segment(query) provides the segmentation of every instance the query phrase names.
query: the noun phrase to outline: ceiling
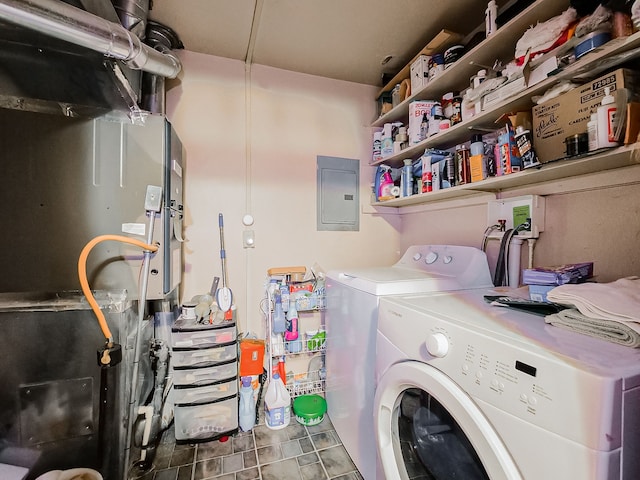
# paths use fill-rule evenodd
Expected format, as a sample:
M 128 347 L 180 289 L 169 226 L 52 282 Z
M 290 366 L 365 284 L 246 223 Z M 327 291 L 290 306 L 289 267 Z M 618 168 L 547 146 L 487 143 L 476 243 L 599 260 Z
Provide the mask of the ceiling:
M 172 28 L 180 38 L 186 50 L 228 58 L 292 71 L 365 84 L 383 86 L 382 73 L 392 76 L 408 63 L 440 30 L 445 29 L 466 35 L 484 24 L 485 1 L 475 0 L 270 0 L 152 0 L 149 18 Z M 383 59 L 389 56 L 390 60 L 383 66 Z

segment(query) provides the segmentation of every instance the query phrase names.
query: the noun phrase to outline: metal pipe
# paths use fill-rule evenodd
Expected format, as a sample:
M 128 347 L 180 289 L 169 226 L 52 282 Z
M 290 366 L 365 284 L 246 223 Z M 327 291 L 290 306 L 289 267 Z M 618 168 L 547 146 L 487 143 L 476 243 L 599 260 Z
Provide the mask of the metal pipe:
M 101 53 L 107 56 L 124 61 L 129 67 L 169 78 L 175 78 L 181 70 L 181 63 L 173 53 L 162 53 L 146 45 L 134 34 L 122 26 L 60 1 L 50 0 L 31 0 L 27 2 L 18 0 L 1 0 L 0 5 L 0 18 L 7 21 L 36 31 Z

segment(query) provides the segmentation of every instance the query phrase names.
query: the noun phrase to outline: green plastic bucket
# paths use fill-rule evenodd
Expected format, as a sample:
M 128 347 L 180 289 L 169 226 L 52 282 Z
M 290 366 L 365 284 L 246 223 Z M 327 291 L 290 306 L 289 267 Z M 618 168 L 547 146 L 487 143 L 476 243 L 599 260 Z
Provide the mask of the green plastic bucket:
M 293 399 L 293 410 L 297 421 L 301 424 L 308 426 L 316 425 L 322 422 L 327 409 L 326 400 L 319 395 L 313 394 L 302 395 Z

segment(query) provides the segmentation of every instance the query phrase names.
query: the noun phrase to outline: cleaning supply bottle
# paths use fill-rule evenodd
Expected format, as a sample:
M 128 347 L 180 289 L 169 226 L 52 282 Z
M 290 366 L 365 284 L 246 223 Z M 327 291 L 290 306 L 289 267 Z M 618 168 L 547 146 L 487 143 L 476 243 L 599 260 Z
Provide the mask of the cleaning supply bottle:
M 284 336 L 286 341 L 292 341 L 298 339 L 298 316 L 296 304 L 296 294 L 291 294 L 290 300 L 290 304 L 289 309 L 286 316 L 286 330 Z
M 412 164 L 414 160 L 410 159 L 403 160 L 404 165 L 402 169 L 401 184 L 401 197 L 407 197 L 413 195 L 413 168 Z
M 488 37 L 497 31 L 497 26 L 496 20 L 497 16 L 497 5 L 495 0 L 489 0 L 487 8 L 485 12 L 486 17 L 485 18 L 486 37 Z
M 242 431 L 246 432 L 251 430 L 255 424 L 256 414 L 254 395 L 250 376 L 241 377 L 241 386 L 239 394 L 240 399 L 239 402 L 239 426 Z
M 619 146 L 615 139 L 615 132 L 616 124 L 615 120 L 616 112 L 615 98 L 611 94 L 610 87 L 605 87 L 605 95 L 601 101 L 601 105 L 597 110 L 597 122 L 598 144 L 598 148 L 612 147 Z
M 381 157 L 384 158 L 393 155 L 393 124 L 389 123 L 385 123 L 383 127 L 381 139 Z
M 387 200 L 394 198 L 394 196 L 391 191 L 391 190 L 394 185 L 391 175 L 391 167 L 384 165 L 380 165 L 381 171 L 381 176 L 379 189 L 378 194 L 378 201 L 382 201 Z
M 273 329 L 273 333 L 284 333 L 286 330 L 286 321 L 285 316 L 282 305 L 282 298 L 280 292 L 275 292 L 275 300 L 273 316 L 273 323 L 272 327 Z
M 280 377 L 276 372 L 270 381 L 264 398 L 265 416 L 265 423 L 268 428 L 275 430 L 285 428 L 290 423 L 291 409 L 291 400 L 290 395 Z

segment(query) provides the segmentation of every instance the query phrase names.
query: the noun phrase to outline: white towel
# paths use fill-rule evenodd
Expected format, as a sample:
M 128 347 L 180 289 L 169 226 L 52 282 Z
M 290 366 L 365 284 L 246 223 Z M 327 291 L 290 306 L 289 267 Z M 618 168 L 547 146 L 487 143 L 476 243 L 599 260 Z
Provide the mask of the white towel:
M 584 315 L 590 318 L 629 322 L 640 322 L 640 277 L 630 277 L 620 279 L 610 283 L 595 283 L 567 284 L 556 287 L 548 292 L 547 299 L 552 302 L 574 306 Z
M 596 319 L 588 317 L 582 314 L 576 309 L 565 309 L 558 313 L 546 316 L 545 322 L 567 330 L 587 335 L 604 340 L 635 348 L 640 348 L 640 325 L 634 322 L 617 321 L 604 319 Z

